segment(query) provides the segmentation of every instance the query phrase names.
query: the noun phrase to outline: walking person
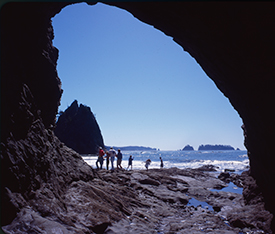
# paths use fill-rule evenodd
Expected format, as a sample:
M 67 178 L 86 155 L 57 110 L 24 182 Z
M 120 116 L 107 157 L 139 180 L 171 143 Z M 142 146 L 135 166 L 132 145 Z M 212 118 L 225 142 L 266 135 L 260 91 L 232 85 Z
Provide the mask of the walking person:
M 98 163 L 98 161 L 100 165 L 100 169 L 102 169 L 104 158 L 103 157 L 105 153 L 103 149 L 101 148 L 103 147 L 99 147 L 98 158 L 96 162 L 97 169 L 99 169 Z
M 111 167 L 112 172 L 114 169 L 114 162 L 116 154 L 116 151 L 111 147 L 109 151 L 110 155 L 111 165 L 112 169 Z
M 162 167 L 164 166 L 162 158 L 160 156 L 160 160 L 161 164 L 160 162 L 160 168 L 164 168 Z
M 122 168 L 121 164 L 122 160 L 122 156 L 123 157 L 120 149 L 118 149 L 117 158 L 117 168 L 123 169 Z
M 132 162 L 134 158 L 133 159 L 132 155 L 130 155 L 128 160 L 128 164 L 127 171 L 130 166 L 131 166 L 131 171 L 132 169 Z
M 148 158 L 145 162 L 145 166 L 148 171 L 149 164 L 150 166 L 151 160 L 149 159 Z

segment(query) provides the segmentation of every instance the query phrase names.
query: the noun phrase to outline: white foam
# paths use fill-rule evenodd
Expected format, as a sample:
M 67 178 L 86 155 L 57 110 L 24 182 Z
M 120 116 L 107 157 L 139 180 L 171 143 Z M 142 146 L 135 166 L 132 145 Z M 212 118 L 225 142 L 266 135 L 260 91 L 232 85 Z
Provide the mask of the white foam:
M 231 161 L 209 160 L 201 160 L 188 162 L 176 163 L 172 163 L 169 161 L 164 161 L 164 168 L 169 168 L 176 167 L 181 169 L 192 168 L 196 168 L 200 167 L 204 165 L 212 165 L 216 166 L 217 171 L 224 171 L 224 169 L 231 169 L 236 171 L 240 171 L 245 170 L 245 168 L 249 166 L 249 161 L 250 160 L 246 159 L 242 161 Z M 133 169 L 138 170 L 142 169 L 146 169 L 145 166 L 145 162 L 143 161 L 137 160 L 133 160 Z M 96 165 L 97 157 L 93 157 L 89 156 L 87 157 L 83 157 L 84 161 L 85 161 L 91 166 L 96 169 Z M 149 167 L 150 168 L 160 168 L 160 162 L 152 161 L 152 162 Z M 128 166 L 128 160 L 122 160 L 122 167 L 126 169 Z M 106 168 L 106 160 L 104 160 L 103 167 L 104 168 Z M 116 160 L 114 164 L 116 168 Z M 109 166 L 110 168 L 110 163 Z

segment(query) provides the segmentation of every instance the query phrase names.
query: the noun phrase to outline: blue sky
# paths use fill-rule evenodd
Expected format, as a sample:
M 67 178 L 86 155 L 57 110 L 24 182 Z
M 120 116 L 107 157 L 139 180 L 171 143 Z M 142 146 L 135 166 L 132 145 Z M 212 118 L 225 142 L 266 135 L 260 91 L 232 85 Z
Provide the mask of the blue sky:
M 217 88 L 214 83 L 204 72 L 194 59 L 169 37 L 160 31 L 140 21 L 124 10 L 99 3 L 93 6 L 89 6 L 85 3 L 68 6 L 52 19 L 55 37 L 53 45 L 59 49 L 59 56 L 57 70 L 62 83 L 63 93 L 59 110 L 64 110 L 76 99 L 80 103 L 89 106 L 95 115 L 106 145 L 113 146 L 123 146 L 134 145 L 154 147 L 163 150 L 178 150 L 190 143 L 196 150 L 200 144 L 225 144 L 244 149 L 243 142 L 242 121 L 227 99 Z

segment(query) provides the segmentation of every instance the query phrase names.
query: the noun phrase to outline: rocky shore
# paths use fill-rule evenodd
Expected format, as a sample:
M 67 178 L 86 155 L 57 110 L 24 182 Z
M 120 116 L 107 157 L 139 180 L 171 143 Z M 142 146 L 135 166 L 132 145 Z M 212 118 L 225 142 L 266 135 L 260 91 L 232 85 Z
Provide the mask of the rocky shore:
M 222 173 L 218 176 L 211 171 L 211 166 L 197 169 L 180 169 L 176 168 L 164 169 L 135 170 L 131 171 L 121 170 L 110 171 L 104 170 L 93 171 L 95 177 L 90 181 L 73 181 L 64 192 L 57 201 L 55 196 L 50 194 L 50 190 L 45 187 L 39 189 L 28 204 L 33 204 L 23 207 L 13 222 L 2 229 L 7 233 L 69 233 L 118 233 L 122 234 L 137 233 L 183 233 L 227 233 L 271 233 L 270 226 L 272 215 L 264 209 L 264 202 L 253 178 L 249 176 L 249 171 L 244 172 L 240 175 L 229 172 Z M 243 187 L 243 194 L 223 191 L 231 181 L 238 187 Z M 50 198 L 50 203 L 45 201 L 45 197 Z
M 1 224 L 7 232 L 14 233 L 87 233 L 117 230 L 121 233 L 129 227 L 134 232 L 187 232 L 192 233 L 203 232 L 200 225 L 204 228 L 221 229 L 225 232 L 252 232 L 269 232 L 270 214 L 264 210 L 263 199 L 260 192 L 250 176 L 243 180 L 244 189 L 243 198 L 233 194 L 231 199 L 226 199 L 230 205 L 213 204 L 229 196 L 211 189 L 206 181 L 209 176 L 192 176 L 193 171 L 180 171 L 172 169 L 164 171 L 145 171 L 122 172 L 110 174 L 103 171 L 96 173 L 74 152 L 62 145 L 53 133 L 58 109 L 63 91 L 61 81 L 57 72 L 58 49 L 53 46 L 54 31 L 50 20 L 71 2 L 10 2 L 1 8 L 1 149 L 0 153 L 1 165 Z M 275 49 L 273 36 L 275 27 L 274 2 L 241 3 L 237 2 L 163 2 L 145 2 L 109 1 L 108 4 L 124 9 L 141 21 L 159 30 L 170 37 L 191 55 L 227 98 L 242 119 L 245 140 L 244 144 L 248 152 L 251 174 L 256 180 L 264 196 L 266 208 L 275 215 L 275 191 L 273 186 L 275 179 L 275 161 L 273 143 L 275 139 L 274 111 L 271 107 L 275 105 L 274 90 L 274 59 Z M 193 196 L 197 199 L 205 199 L 213 208 L 214 212 L 204 212 L 186 205 L 186 201 Z M 153 185 L 144 182 L 149 180 L 158 182 Z M 232 175 L 223 175 L 226 182 Z M 87 1 L 89 5 L 95 5 L 96 1 Z M 275 233 L 275 220 L 271 226 Z M 163 194 L 170 193 L 168 200 Z M 195 181 L 201 185 L 191 185 Z M 209 222 L 203 221 L 207 218 Z

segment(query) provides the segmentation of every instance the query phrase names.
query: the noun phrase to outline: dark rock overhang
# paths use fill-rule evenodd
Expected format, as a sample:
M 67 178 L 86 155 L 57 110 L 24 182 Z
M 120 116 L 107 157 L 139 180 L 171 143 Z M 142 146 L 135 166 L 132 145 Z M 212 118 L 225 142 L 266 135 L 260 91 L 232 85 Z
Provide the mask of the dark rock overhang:
M 275 101 L 274 87 L 275 68 L 274 70 L 275 55 L 274 33 L 275 27 L 275 4 L 270 2 L 128 2 L 112 3 L 110 2 L 106 4 L 117 6 L 128 11 L 140 20 L 153 26 L 171 37 L 198 62 L 206 73 L 229 100 L 244 122 L 245 145 L 249 152 L 251 171 L 262 189 L 269 209 L 274 213 L 275 209 L 274 197 L 275 192 L 269 182 L 275 180 L 275 172 L 273 168 L 275 164 L 275 159 L 272 145 L 275 139 L 274 107 Z M 2 151 L 7 145 L 7 139 L 13 138 L 14 144 L 27 137 L 30 132 L 35 130 L 32 128 L 34 120 L 41 119 L 46 129 L 52 129 L 55 122 L 55 117 L 62 93 L 61 84 L 56 69 L 56 63 L 58 56 L 58 50 L 52 46 L 53 33 L 50 19 L 69 3 L 14 3 L 5 5 L 1 11 L 1 133 Z M 11 166 L 3 164 L 7 161 L 3 161 L 2 166 Z

